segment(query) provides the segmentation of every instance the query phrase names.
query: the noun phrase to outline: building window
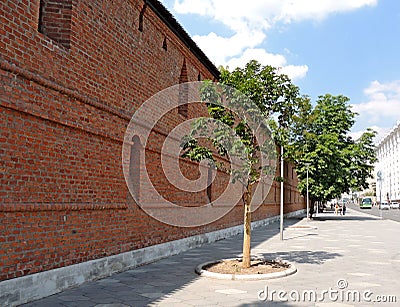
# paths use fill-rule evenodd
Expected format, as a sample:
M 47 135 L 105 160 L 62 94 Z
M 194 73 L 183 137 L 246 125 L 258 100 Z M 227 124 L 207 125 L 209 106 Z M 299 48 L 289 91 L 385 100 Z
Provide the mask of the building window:
M 182 66 L 179 81 L 179 98 L 178 113 L 183 116 L 186 117 L 188 116 L 188 83 L 187 85 L 188 79 L 186 63 L 186 62 L 185 58 Z
M 70 49 L 71 35 L 71 27 L 72 5 L 72 0 L 40 0 L 38 31 L 48 37 L 54 41 L 58 44 L 66 48 Z

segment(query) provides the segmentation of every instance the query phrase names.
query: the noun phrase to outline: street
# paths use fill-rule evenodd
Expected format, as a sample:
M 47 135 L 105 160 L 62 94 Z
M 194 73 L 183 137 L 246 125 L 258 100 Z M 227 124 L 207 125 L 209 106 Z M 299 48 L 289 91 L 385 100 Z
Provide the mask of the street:
M 348 207 L 355 210 L 365 213 L 369 214 L 386 219 L 389 219 L 395 221 L 400 222 L 400 211 L 399 209 L 381 210 L 378 209 L 378 206 L 373 206 L 372 209 L 360 209 L 358 205 L 349 204 Z

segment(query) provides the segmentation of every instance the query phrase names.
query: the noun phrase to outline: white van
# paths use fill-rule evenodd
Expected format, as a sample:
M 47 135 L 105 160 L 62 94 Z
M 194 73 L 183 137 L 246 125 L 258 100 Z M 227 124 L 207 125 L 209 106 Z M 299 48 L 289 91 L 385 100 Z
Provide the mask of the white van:
M 388 202 L 384 201 L 382 201 L 379 207 L 379 209 L 384 210 L 389 210 L 390 208 L 390 206 Z

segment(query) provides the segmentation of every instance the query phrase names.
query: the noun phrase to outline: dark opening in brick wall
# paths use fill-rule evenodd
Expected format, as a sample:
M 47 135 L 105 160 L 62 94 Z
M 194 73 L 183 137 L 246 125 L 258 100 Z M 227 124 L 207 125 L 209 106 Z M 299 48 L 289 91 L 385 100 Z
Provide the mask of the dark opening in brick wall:
M 66 48 L 70 48 L 71 38 L 71 27 L 72 5 L 72 0 L 40 0 L 39 18 L 38 27 L 38 31 L 51 39 L 58 44 Z
M 185 58 L 182 66 L 179 81 L 179 98 L 178 113 L 185 117 L 189 116 L 188 115 L 188 85 L 186 84 L 188 81 L 187 69 L 186 65 L 186 61 Z
M 140 32 L 143 32 L 143 24 L 144 16 L 147 6 L 147 4 L 145 3 L 142 8 L 139 15 L 139 26 L 138 28 Z
M 209 167 L 208 170 L 207 187 L 206 191 L 209 202 L 213 201 L 212 200 L 212 185 L 213 171 L 211 167 Z
M 138 136 L 134 136 L 132 139 L 129 170 L 129 179 L 131 180 L 130 184 L 132 185 L 132 190 L 134 194 L 135 199 L 138 200 L 140 199 L 140 158 L 141 146 L 140 139 Z
M 164 38 L 162 48 L 167 51 L 167 40 L 165 36 Z

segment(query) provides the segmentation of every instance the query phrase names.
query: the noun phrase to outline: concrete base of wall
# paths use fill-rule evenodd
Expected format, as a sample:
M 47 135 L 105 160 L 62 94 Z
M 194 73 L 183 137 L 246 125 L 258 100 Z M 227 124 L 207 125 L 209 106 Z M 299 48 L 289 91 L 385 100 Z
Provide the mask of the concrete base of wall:
M 55 294 L 60 292 L 70 287 L 79 285 L 85 282 L 106 277 L 116 273 L 165 258 L 205 244 L 220 240 L 243 233 L 243 226 L 239 225 L 234 227 L 160 244 L 107 257 L 73 265 L 0 282 L 0 306 L 14 306 Z M 252 228 L 264 226 L 279 220 L 279 215 L 258 221 L 252 223 Z M 299 210 L 285 215 L 285 217 L 291 217 L 305 214 L 305 210 Z

